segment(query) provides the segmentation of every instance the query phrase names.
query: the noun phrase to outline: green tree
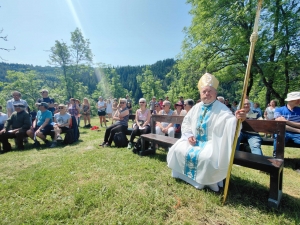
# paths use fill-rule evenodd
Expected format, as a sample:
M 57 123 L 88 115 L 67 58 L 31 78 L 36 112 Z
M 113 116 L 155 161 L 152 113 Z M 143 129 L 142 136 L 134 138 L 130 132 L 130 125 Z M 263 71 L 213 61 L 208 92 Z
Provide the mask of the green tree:
M 203 73 L 208 72 L 214 73 L 220 80 L 221 88 L 228 86 L 233 87 L 237 90 L 242 90 L 243 78 L 245 73 L 250 43 L 249 39 L 253 29 L 257 1 L 251 0 L 244 1 L 240 0 L 234 2 L 227 0 L 203 1 L 205 0 L 188 0 L 192 7 L 190 12 L 193 16 L 192 25 L 185 29 L 186 37 L 183 43 L 183 50 L 178 67 L 181 76 L 180 81 L 182 88 L 186 87 L 196 89 L 196 84 L 192 85 Z M 249 84 L 247 92 L 249 94 L 256 80 L 259 80 L 257 89 L 264 91 L 262 87 L 266 86 L 266 103 L 272 98 L 278 98 L 282 104 L 287 92 L 292 90 L 290 82 L 293 76 L 293 82 L 299 80 L 299 76 L 295 76 L 299 71 L 299 61 L 300 55 L 299 42 L 300 28 L 299 30 L 300 1 L 280 0 L 272 1 L 266 0 L 261 15 L 259 38 L 255 51 Z M 241 92 L 232 90 L 231 95 L 234 99 Z M 253 101 L 255 97 L 251 92 L 250 96 Z M 228 93 L 224 89 L 224 93 Z
M 164 93 L 162 86 L 162 81 L 153 75 L 153 74 L 149 67 L 147 66 L 144 70 L 142 74 L 137 76 L 137 78 L 136 76 L 137 82 L 141 88 L 143 95 L 143 97 L 149 100 L 152 99 L 153 96 L 164 96 L 165 91 Z
M 49 57 L 50 59 L 49 63 L 60 67 L 62 71 L 63 78 L 62 80 L 66 94 L 68 98 L 76 96 L 78 84 L 79 84 L 80 76 L 79 76 L 83 68 L 83 72 L 85 69 L 82 65 L 91 63 L 93 57 L 92 52 L 89 46 L 90 44 L 89 40 L 84 38 L 80 30 L 77 27 L 74 32 L 71 32 L 71 41 L 72 43 L 69 47 L 66 42 L 60 41 L 55 40 L 55 45 L 51 48 Z
M 41 90 L 42 86 L 42 80 L 38 79 L 38 75 L 35 71 L 31 71 L 23 73 L 23 72 L 8 71 L 7 74 L 8 74 L 6 78 L 8 79 L 8 82 L 4 82 L 3 85 L 3 89 L 1 93 L 1 94 L 5 96 L 6 100 L 10 99 L 11 97 L 11 92 L 15 90 L 21 92 L 22 96 L 22 99 L 25 99 L 30 107 L 32 108 L 36 102 L 36 100 L 41 97 L 40 96 L 39 91 Z
M 99 96 L 101 96 L 105 98 L 112 98 L 110 97 L 119 98 L 124 98 L 128 92 L 128 90 L 124 88 L 121 82 L 120 76 L 111 66 L 103 64 L 99 64 L 99 68 L 96 68 L 96 73 L 99 80 L 99 83 L 97 84 L 97 88 L 93 94 L 93 98 L 97 100 Z

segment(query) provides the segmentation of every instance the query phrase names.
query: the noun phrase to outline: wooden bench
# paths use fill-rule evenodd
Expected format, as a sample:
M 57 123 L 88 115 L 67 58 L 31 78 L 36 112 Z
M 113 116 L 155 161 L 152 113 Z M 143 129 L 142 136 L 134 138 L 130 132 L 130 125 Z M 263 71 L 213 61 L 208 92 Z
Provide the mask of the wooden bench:
M 275 121 L 251 120 L 247 120 L 243 122 L 243 129 L 249 131 L 260 132 L 274 134 L 278 134 L 277 141 L 277 158 L 266 156 L 256 155 L 249 153 L 241 151 L 235 151 L 234 164 L 235 164 L 250 168 L 255 169 L 266 172 L 270 174 L 270 188 L 268 202 L 268 206 L 277 208 L 279 206 L 282 195 L 282 180 L 283 176 L 284 156 L 284 148 L 285 126 L 285 122 Z M 171 147 L 178 139 L 155 134 L 155 124 L 157 121 L 162 122 L 169 122 L 181 124 L 184 117 L 176 116 L 170 116 L 172 117 L 165 116 L 153 115 L 151 123 L 152 127 L 151 130 L 152 134 L 141 135 L 142 147 L 140 153 L 142 155 L 155 154 L 155 144 L 159 145 L 166 148 Z M 145 141 L 151 141 L 151 149 L 144 149 Z M 273 145 L 273 140 L 271 144 L 268 142 L 268 145 Z
M 163 122 L 177 124 L 182 124 L 182 122 L 184 118 L 184 116 L 177 116 L 157 115 L 152 115 L 151 120 L 151 133 L 149 134 L 145 134 L 141 135 L 141 144 L 142 146 L 139 155 L 143 156 L 151 154 L 155 154 L 156 149 L 155 146 L 157 144 L 162 147 L 167 148 L 172 146 L 178 139 L 167 136 L 161 135 L 156 134 L 156 122 Z M 151 142 L 151 146 L 150 149 L 145 149 L 145 141 L 147 141 Z
M 251 153 L 240 151 L 235 151 L 234 164 L 266 172 L 270 174 L 270 188 L 269 192 L 268 205 L 271 207 L 278 208 L 282 195 L 282 191 L 283 169 L 284 165 L 285 129 L 285 122 L 277 121 L 255 120 L 247 120 L 243 122 L 243 130 L 255 132 L 260 132 L 274 134 L 278 134 L 277 138 L 276 147 L 277 154 L 276 158 L 268 156 L 255 155 Z M 274 145 L 272 140 L 272 144 L 268 143 L 268 145 Z

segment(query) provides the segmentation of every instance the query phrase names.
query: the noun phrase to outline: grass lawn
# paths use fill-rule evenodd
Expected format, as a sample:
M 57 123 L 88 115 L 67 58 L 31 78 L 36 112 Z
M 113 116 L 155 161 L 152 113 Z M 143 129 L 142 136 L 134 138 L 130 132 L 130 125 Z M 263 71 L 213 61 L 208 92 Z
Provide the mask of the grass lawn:
M 300 175 L 292 169 L 300 159 L 299 149 L 286 148 L 285 154 L 286 160 L 284 171 L 283 190 L 283 196 L 280 208 L 276 210 L 267 208 L 269 175 L 255 170 L 234 166 L 233 170 L 226 204 L 221 206 L 222 192 L 214 193 L 208 190 L 198 190 L 182 181 L 171 178 L 171 171 L 166 164 L 166 151 L 158 150 L 155 156 L 139 157 L 126 148 L 102 148 L 97 145 L 103 141 L 105 129 L 98 131 L 80 128 L 81 135 L 80 141 L 69 146 L 59 146 L 50 150 L 43 146 L 39 149 L 32 148 L 32 141 L 27 145 L 25 151 L 13 151 L 0 156 L 0 224 L 173 224 L 289 224 L 300 224 Z M 272 147 L 263 147 L 264 153 L 271 155 Z M 92 125 L 99 125 L 98 118 L 92 119 Z

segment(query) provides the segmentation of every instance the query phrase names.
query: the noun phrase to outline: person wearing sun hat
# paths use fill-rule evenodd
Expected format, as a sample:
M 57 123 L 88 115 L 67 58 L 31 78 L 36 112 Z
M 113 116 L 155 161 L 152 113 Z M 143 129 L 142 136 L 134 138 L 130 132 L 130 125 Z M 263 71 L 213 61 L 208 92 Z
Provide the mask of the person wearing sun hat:
M 181 130 L 182 134 L 181 138 L 170 148 L 167 157 L 168 167 L 172 168 L 172 177 L 181 179 L 192 185 L 197 189 L 201 189 L 207 186 L 214 191 L 219 191 L 219 186 L 222 187 L 222 181 L 226 177 L 229 164 L 236 126 L 237 119 L 246 120 L 246 115 L 244 109 L 238 110 L 234 116 L 228 107 L 216 100 L 217 94 L 217 89 L 219 82 L 212 74 L 205 73 L 198 82 L 198 87 L 202 101 L 189 110 L 182 123 Z
M 275 109 L 274 116 L 275 120 L 280 121 L 285 121 L 286 125 L 285 142 L 291 141 L 295 143 L 300 145 L 300 106 L 299 108 L 300 102 L 300 92 L 290 92 L 292 93 L 288 93 L 287 98 L 284 100 L 288 103 L 286 105 Z M 276 137 L 274 137 L 274 149 L 273 156 L 276 157 Z

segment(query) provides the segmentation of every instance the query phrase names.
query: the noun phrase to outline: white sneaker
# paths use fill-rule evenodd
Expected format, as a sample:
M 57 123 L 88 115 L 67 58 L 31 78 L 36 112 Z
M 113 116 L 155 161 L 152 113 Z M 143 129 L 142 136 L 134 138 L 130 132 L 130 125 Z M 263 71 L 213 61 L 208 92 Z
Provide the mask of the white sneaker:
M 131 149 L 132 148 L 132 144 L 133 143 L 129 142 L 127 148 L 127 149 Z
M 57 137 L 58 142 L 59 141 L 63 140 L 61 136 L 59 134 Z

